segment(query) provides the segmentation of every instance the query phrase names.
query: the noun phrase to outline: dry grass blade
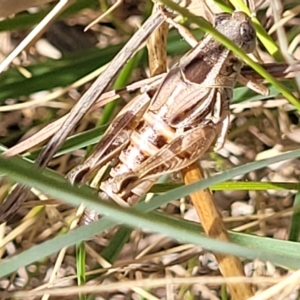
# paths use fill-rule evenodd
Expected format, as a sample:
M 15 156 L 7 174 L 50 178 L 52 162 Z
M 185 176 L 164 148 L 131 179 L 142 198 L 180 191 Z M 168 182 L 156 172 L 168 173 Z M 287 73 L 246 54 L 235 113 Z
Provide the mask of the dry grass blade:
M 298 74 L 299 76 L 300 66 L 300 62 L 296 62 L 292 64 L 291 65 L 286 63 L 267 63 L 262 65 L 271 75 L 278 79 L 288 78 L 292 78 L 297 76 Z M 243 76 L 259 80 L 263 79 L 262 78 L 258 73 L 254 72 L 252 68 L 248 66 L 244 66 L 241 73 Z
M 64 116 L 55 121 L 54 121 L 43 128 L 35 134 L 14 146 L 6 150 L 3 154 L 4 156 L 9 157 L 15 156 L 24 152 L 38 145 L 46 140 L 55 134 L 63 124 L 68 117 L 70 113 L 69 113 Z M 156 86 L 161 79 L 163 75 L 159 75 L 136 82 L 129 85 L 125 88 L 117 91 L 113 90 L 105 93 L 100 96 L 92 107 L 91 110 L 99 109 L 100 108 L 114 100 L 129 92 L 133 92 L 139 89 L 145 85 Z
M 94 286 L 86 285 L 87 286 L 48 289 L 37 290 L 33 291 L 23 291 L 11 293 L 12 292 L 0 292 L 0 296 L 6 299 L 10 299 L 13 297 L 17 299 L 26 299 L 26 297 L 35 296 L 41 296 L 48 292 L 52 296 L 65 296 L 76 295 L 80 293 L 93 294 L 104 293 L 107 291 L 114 291 L 123 290 L 129 288 L 141 287 L 142 288 L 146 286 L 150 288 L 161 287 L 168 285 L 178 285 L 187 286 L 191 284 L 199 284 L 200 281 L 204 284 L 210 285 L 230 283 L 239 283 L 245 279 L 237 278 L 227 278 L 227 279 L 220 277 L 199 276 L 199 277 L 180 278 L 146 279 L 134 280 L 118 282 Z M 258 278 L 248 278 L 244 281 L 256 284 L 262 283 L 269 284 L 276 283 L 281 279 L 277 278 L 256 277 Z M 251 300 L 262 300 L 259 296 L 255 298 L 251 298 Z M 219 299 L 212 294 L 210 299 Z M 156 300 L 159 298 L 153 297 L 151 298 Z
M 287 299 L 282 297 L 285 293 L 285 289 L 288 289 L 288 293 L 285 296 L 289 295 L 291 291 L 290 288 L 292 288 L 292 290 L 299 285 L 300 275 L 300 270 L 298 270 L 278 283 L 271 287 L 267 289 L 258 295 L 252 296 L 254 297 L 249 298 L 249 300 L 266 300 L 270 299 L 274 297 L 277 299 Z
M 165 22 L 152 33 L 147 42 L 148 53 L 149 57 L 148 62 L 149 60 L 149 68 L 151 77 L 167 72 L 167 54 L 166 50 L 167 42 L 167 36 L 169 28 L 169 24 Z M 155 4 L 153 11 L 157 11 L 157 7 Z
M 229 237 L 221 216 L 217 208 L 212 195 L 208 188 L 190 195 L 192 202 L 195 207 L 205 233 L 210 237 L 224 241 L 229 241 Z M 245 277 L 243 266 L 239 258 L 232 256 L 215 253 L 216 258 L 218 262 L 221 273 L 225 278 L 229 277 Z M 253 295 L 253 292 L 250 284 L 245 282 L 240 284 L 228 283 L 227 285 L 231 294 L 232 299 L 239 300 L 247 299 Z M 182 171 L 184 178 L 185 184 L 190 184 L 199 181 L 204 177 L 200 167 L 196 162 Z
M 0 73 L 2 73 L 9 65 L 13 60 L 15 58 L 31 43 L 38 37 L 42 35 L 49 23 L 53 21 L 55 17 L 70 5 L 72 1 L 66 0 L 61 0 L 47 15 L 30 33 L 19 45 L 19 46 L 14 49 L 14 51 L 3 60 L 0 65 Z

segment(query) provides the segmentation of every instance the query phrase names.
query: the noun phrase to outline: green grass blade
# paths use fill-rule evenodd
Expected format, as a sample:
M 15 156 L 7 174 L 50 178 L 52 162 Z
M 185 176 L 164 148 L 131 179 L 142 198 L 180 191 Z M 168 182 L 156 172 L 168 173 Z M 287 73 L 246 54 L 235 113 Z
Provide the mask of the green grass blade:
M 85 268 L 86 265 L 85 260 L 86 255 L 85 254 L 85 250 L 84 243 L 78 243 L 80 244 L 76 245 L 76 262 L 77 276 L 77 280 L 78 286 L 81 286 L 85 284 L 86 283 Z M 80 295 L 79 298 L 81 300 L 87 299 L 85 295 Z
M 108 246 L 101 252 L 101 256 L 106 260 L 113 264 L 119 255 L 124 246 L 128 241 L 130 237 L 132 230 L 133 229 L 125 226 L 122 226 L 114 235 L 109 242 Z
M 128 84 L 131 74 L 138 64 L 141 58 L 142 58 L 143 50 L 140 50 L 133 56 L 120 72 L 116 79 L 116 80 L 113 86 L 113 89 L 118 89 L 122 88 Z M 103 111 L 102 116 L 99 121 L 98 126 L 103 126 L 103 125 L 108 123 L 113 117 L 114 116 L 114 112 L 118 104 L 117 100 L 114 101 L 106 105 Z
M 300 190 L 300 183 L 280 182 L 258 182 L 250 181 L 252 182 L 246 181 L 228 181 L 220 183 L 210 186 L 210 189 L 214 191 L 245 190 L 249 191 L 250 190 L 254 191 L 269 190 Z M 163 193 L 178 187 L 184 186 L 184 183 L 165 183 L 161 184 L 155 184 L 149 192 L 156 193 Z
M 23 13 L 17 14 L 12 18 L 7 18 L 0 21 L 0 32 L 5 31 L 9 31 L 21 29 L 22 30 L 37 24 L 49 13 L 50 9 L 48 7 L 47 9 L 41 10 L 35 13 L 27 14 Z M 61 19 L 75 14 L 79 12 L 84 9 L 90 8 L 91 9 L 97 9 L 99 6 L 99 2 L 96 0 L 77 0 L 64 11 L 57 19 Z
M 300 233 L 300 212 L 299 208 L 300 202 L 300 192 L 298 192 L 295 197 L 294 203 L 294 207 L 296 207 L 296 208 L 293 213 L 291 220 L 291 224 L 290 227 L 288 240 L 297 242 L 299 241 Z
M 264 46 L 271 55 L 278 60 L 281 60 L 281 55 L 278 47 L 269 35 L 256 17 L 252 17 L 252 21 L 254 25 L 259 39 Z M 247 13 L 250 17 L 252 13 L 242 0 L 230 0 L 231 4 L 238 9 L 246 13 Z
M 41 171 L 32 169 L 31 164 L 19 158 L 7 159 L 0 157 L 0 172 L 5 174 L 12 179 L 37 188 L 58 199 L 61 199 L 74 205 L 79 205 L 82 201 L 88 207 L 104 213 L 111 219 L 103 218 L 99 221 L 87 226 L 77 229 L 62 236 L 57 237 L 40 245 L 34 247 L 16 256 L 12 259 L 4 262 L 0 265 L 0 277 L 14 271 L 18 268 L 40 259 L 57 251 L 63 247 L 68 246 L 89 238 L 98 233 L 115 225 L 121 220 L 130 226 L 134 226 L 146 228 L 153 230 L 177 239 L 183 242 L 199 244 L 208 249 L 244 257 L 251 259 L 259 257 L 261 259 L 270 260 L 276 263 L 288 266 L 299 266 L 299 256 L 296 261 L 293 252 L 288 253 L 284 256 L 276 254 L 272 255 L 263 251 L 244 248 L 233 244 L 224 243 L 200 236 L 197 231 L 193 232 L 188 231 L 178 220 L 170 222 L 170 218 L 151 213 L 147 214 L 142 213 L 141 211 L 151 210 L 173 199 L 177 199 L 194 191 L 208 187 L 212 184 L 227 180 L 238 175 L 246 173 L 279 161 L 295 158 L 300 156 L 300 150 L 296 150 L 265 160 L 253 163 L 230 170 L 193 184 L 175 189 L 163 195 L 155 197 L 151 203 L 141 203 L 134 209 L 124 209 L 109 203 L 99 201 L 96 192 L 92 193 L 91 190 L 85 187 L 80 188 L 72 186 L 62 179 L 53 178 L 43 175 Z

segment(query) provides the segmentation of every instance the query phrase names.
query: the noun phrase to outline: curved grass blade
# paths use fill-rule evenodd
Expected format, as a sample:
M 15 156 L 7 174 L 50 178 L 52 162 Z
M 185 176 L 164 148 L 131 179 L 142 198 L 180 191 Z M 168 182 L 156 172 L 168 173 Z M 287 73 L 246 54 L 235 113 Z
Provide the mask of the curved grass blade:
M 269 260 L 275 263 L 292 267 L 300 267 L 299 258 L 300 250 L 295 254 L 291 246 L 291 251 L 279 254 L 267 252 L 259 248 L 253 249 L 249 249 L 232 244 L 212 240 L 202 236 L 198 232 L 199 229 L 197 225 L 194 232 L 190 231 L 185 228 L 180 221 L 170 221 L 171 218 L 163 216 L 158 216 L 152 213 L 145 214 L 141 212 L 150 211 L 155 208 L 172 200 L 189 194 L 196 190 L 205 188 L 211 185 L 266 166 L 279 161 L 295 158 L 300 156 L 300 150 L 296 150 L 265 160 L 248 164 L 244 166 L 230 170 L 193 184 L 175 189 L 163 195 L 155 197 L 151 203 L 141 203 L 134 209 L 124 209 L 112 204 L 105 202 L 100 202 L 96 193 L 85 187 L 80 188 L 72 186 L 64 180 L 47 176 L 37 169 L 33 169 L 31 164 L 19 158 L 5 159 L 0 156 L 0 173 L 5 174 L 12 179 L 27 185 L 35 187 L 58 199 L 61 199 L 74 205 L 78 205 L 82 202 L 92 209 L 96 210 L 100 213 L 104 212 L 107 216 L 96 222 L 55 238 L 40 245 L 34 247 L 0 264 L 0 277 L 8 274 L 27 264 L 31 263 L 59 250 L 63 247 L 72 245 L 81 241 L 89 238 L 102 231 L 117 225 L 118 221 L 123 220 L 127 225 L 147 228 L 153 230 L 177 239 L 183 242 L 199 244 L 208 249 L 248 258 L 248 259 L 259 258 L 265 260 Z M 298 245 L 292 243 L 294 248 Z

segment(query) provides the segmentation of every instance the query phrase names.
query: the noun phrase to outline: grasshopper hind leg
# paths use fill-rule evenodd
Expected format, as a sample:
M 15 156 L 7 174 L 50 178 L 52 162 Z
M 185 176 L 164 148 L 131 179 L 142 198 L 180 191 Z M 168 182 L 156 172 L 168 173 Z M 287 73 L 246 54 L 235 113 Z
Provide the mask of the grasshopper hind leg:
M 228 115 L 218 126 L 220 127 L 219 134 L 219 135 L 216 142 L 214 147 L 214 151 L 218 151 L 218 150 L 222 149 L 226 141 L 228 131 L 230 124 L 230 115 Z

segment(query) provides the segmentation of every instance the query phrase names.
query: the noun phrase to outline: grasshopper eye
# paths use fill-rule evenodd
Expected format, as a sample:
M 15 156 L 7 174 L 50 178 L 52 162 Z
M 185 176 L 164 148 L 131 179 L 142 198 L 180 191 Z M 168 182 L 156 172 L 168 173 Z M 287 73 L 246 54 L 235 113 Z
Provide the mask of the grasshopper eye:
M 240 27 L 240 35 L 243 41 L 243 49 L 248 53 L 254 51 L 255 45 L 256 34 L 251 24 L 244 22 L 246 23 L 242 23 Z
M 254 38 L 255 36 L 255 32 L 252 26 L 248 23 L 243 23 L 242 25 L 241 23 L 240 30 L 240 35 L 244 37 L 245 39 L 249 39 L 250 40 Z

